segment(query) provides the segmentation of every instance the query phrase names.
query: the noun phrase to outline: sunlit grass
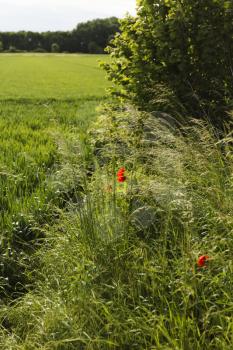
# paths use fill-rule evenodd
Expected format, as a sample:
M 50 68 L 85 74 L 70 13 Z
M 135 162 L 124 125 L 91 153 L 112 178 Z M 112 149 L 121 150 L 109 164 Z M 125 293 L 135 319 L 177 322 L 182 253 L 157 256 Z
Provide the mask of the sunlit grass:
M 7 77 L 3 77 L 2 98 L 0 105 L 0 226 L 1 232 L 0 279 L 1 309 L 0 348 L 5 350 L 146 350 L 232 350 L 233 277 L 232 254 L 233 249 L 232 230 L 233 226 L 232 137 L 228 134 L 224 140 L 218 139 L 211 125 L 196 121 L 188 128 L 177 129 L 165 120 L 160 120 L 153 115 L 139 112 L 129 106 L 123 107 L 118 104 L 110 108 L 104 107 L 96 123 L 96 108 L 101 100 L 101 89 L 97 78 L 93 73 L 93 63 L 89 55 L 85 59 L 86 71 L 81 63 L 76 67 L 78 56 L 34 55 L 9 56 L 8 72 L 13 84 L 7 87 Z M 83 87 L 74 94 L 75 74 L 79 71 Z M 197 258 L 207 254 L 210 258 L 206 266 L 198 267 Z M 123 183 L 116 173 L 125 167 Z M 8 56 L 0 56 L 0 60 L 6 60 Z M 89 76 L 86 82 L 82 74 Z M 13 61 L 17 63 L 13 71 Z M 36 71 L 41 67 L 41 75 Z M 102 87 L 107 85 L 103 79 Z
M 61 154 L 63 141 L 71 137 L 85 139 L 86 130 L 91 121 L 96 117 L 96 108 L 100 101 L 80 99 L 72 102 L 58 102 L 32 100 L 25 102 L 4 101 L 0 102 L 0 126 L 1 132 L 0 155 L 0 214 L 1 244 L 2 254 L 0 258 L 2 279 L 1 284 L 5 286 L 1 291 L 2 297 L 13 293 L 17 295 L 26 287 L 21 284 L 25 281 L 23 274 L 28 255 L 32 253 L 37 244 L 44 235 L 43 226 L 56 220 L 58 216 L 57 209 L 64 207 L 65 203 L 69 198 L 70 194 L 77 185 L 73 180 L 64 184 L 65 179 L 61 177 L 59 171 L 62 167 L 63 162 Z
M 105 73 L 99 66 L 99 61 L 105 61 L 109 60 L 108 55 L 82 55 L 44 54 L 2 54 L 0 57 L 0 74 L 1 78 L 0 95 L 0 99 L 14 99 L 27 98 L 44 99 L 53 98 L 57 100 L 62 99 L 67 99 L 87 97 L 102 97 L 105 93 L 105 89 L 110 85 L 105 78 Z
M 35 276 L 33 288 L 14 304 L 3 308 L 0 313 L 3 324 L 0 343 L 2 347 L 19 350 L 33 349 L 64 350 L 88 349 L 92 350 L 165 349 L 200 350 L 204 348 L 214 350 L 230 350 L 232 346 L 232 248 L 232 198 L 233 188 L 231 182 L 232 166 L 229 139 L 218 140 L 210 126 L 197 122 L 189 129 L 183 129 L 181 133 L 150 116 L 128 108 L 127 112 L 109 112 L 96 123 L 89 135 L 90 146 L 94 149 L 86 165 L 85 145 L 72 139 L 63 140 L 60 146 L 60 153 L 63 164 L 61 183 L 73 178 L 74 174 L 78 176 L 80 188 L 76 190 L 76 195 L 65 210 L 60 211 L 59 220 L 45 227 L 46 237 L 42 246 L 29 260 L 34 268 L 27 267 L 26 274 Z M 199 268 L 197 264 L 198 256 L 208 253 L 210 260 L 206 267 Z M 117 171 L 124 165 L 126 180 L 122 183 L 117 181 Z M 88 179 L 87 171 L 91 164 L 95 170 Z

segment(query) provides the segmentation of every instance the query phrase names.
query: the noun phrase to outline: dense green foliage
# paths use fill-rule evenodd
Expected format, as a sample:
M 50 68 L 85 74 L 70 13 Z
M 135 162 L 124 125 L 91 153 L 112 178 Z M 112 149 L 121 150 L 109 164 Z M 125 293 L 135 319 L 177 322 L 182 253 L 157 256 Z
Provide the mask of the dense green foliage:
M 168 0 L 138 0 L 138 12 L 136 18 L 129 17 L 123 20 L 121 26 L 122 34 L 117 35 L 112 44 L 110 51 L 114 60 L 112 64 L 106 67 L 109 73 L 109 78 L 122 87 L 121 93 L 126 96 L 130 96 L 136 103 L 144 109 L 156 110 L 163 108 L 168 109 L 170 100 L 170 110 L 174 109 L 174 103 L 180 111 L 193 116 L 207 117 L 215 123 L 221 124 L 226 116 L 226 111 L 232 102 L 233 81 L 232 76 L 233 29 L 232 25 L 233 17 L 233 5 L 232 1 L 214 0 L 184 0 L 180 1 Z
M 46 32 L 42 33 L 21 31 L 19 32 L 0 32 L 0 42 L 2 42 L 2 49 L 8 51 L 12 52 L 12 47 L 16 51 L 52 52 L 67 52 L 74 53 L 78 52 L 83 53 L 104 53 L 104 50 L 110 40 L 119 30 L 119 22 L 117 18 L 111 17 L 112 18 L 101 19 L 97 19 L 83 23 L 78 24 L 74 30 L 65 32 L 60 31 L 56 32 Z M 53 50 L 55 43 L 59 49 Z

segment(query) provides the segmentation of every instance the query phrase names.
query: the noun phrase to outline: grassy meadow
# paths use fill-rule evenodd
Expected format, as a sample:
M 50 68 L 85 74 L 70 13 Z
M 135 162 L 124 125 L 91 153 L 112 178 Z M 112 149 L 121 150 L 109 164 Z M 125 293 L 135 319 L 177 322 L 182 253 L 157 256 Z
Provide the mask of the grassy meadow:
M 200 350 L 231 350 L 233 341 L 233 277 L 232 251 L 233 203 L 231 133 L 223 139 L 218 138 L 213 128 L 206 123 L 194 120 L 190 126 L 179 130 L 164 119 L 153 114 L 140 112 L 133 107 L 118 104 L 99 108 L 98 119 L 96 108 L 104 98 L 104 90 L 108 85 L 97 65 L 95 56 L 61 55 L 0 55 L 1 68 L 4 78 L 0 90 L 0 139 L 1 223 L 0 289 L 1 297 L 0 320 L 0 349 L 9 350 Z M 122 166 L 126 169 L 124 181 L 118 183 L 116 173 Z M 204 266 L 197 266 L 197 258 L 206 254 L 210 257 Z
M 54 211 L 54 205 L 64 207 L 64 198 L 70 190 L 62 187 L 59 171 L 62 165 L 62 145 L 68 138 L 77 137 L 84 139 L 86 130 L 89 124 L 96 117 L 96 108 L 105 94 L 105 90 L 108 84 L 98 62 L 105 56 L 75 55 L 8 55 L 0 55 L 1 84 L 0 91 L 0 170 L 0 209 L 1 213 L 0 220 L 2 253 L 1 257 L 3 294 L 20 292 L 23 287 L 20 285 L 24 268 L 24 261 L 33 248 L 32 241 L 42 237 L 41 228 L 47 222 L 57 215 Z M 71 188 L 76 184 L 70 184 Z
M 2 54 L 0 57 L 0 72 L 1 78 L 0 99 L 51 99 L 62 100 L 92 97 L 101 97 L 105 94 L 105 90 L 109 83 L 104 79 L 105 73 L 99 67 L 99 61 L 108 61 L 107 55 L 83 55 L 72 54 L 68 55 L 42 54 Z

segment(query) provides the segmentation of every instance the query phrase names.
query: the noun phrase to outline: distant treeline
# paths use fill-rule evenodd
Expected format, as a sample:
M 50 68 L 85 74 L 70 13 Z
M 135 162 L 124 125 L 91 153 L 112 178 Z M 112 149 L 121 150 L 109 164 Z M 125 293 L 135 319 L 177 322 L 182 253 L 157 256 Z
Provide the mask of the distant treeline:
M 104 53 L 104 49 L 110 40 L 119 30 L 119 22 L 116 16 L 104 19 L 97 19 L 78 24 L 74 30 L 70 31 L 61 31 L 51 32 L 51 31 L 39 33 L 39 32 L 24 31 L 14 32 L 0 32 L 0 52 L 20 52 L 24 51 L 29 52 L 66 52 L 73 53 L 77 52 L 86 53 Z

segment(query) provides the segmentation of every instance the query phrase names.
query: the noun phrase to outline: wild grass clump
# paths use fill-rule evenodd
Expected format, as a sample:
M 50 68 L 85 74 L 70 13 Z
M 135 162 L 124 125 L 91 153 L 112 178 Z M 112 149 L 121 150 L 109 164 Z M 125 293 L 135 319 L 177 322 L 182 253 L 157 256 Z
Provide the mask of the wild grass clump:
M 34 272 L 35 281 L 31 290 L 15 303 L 1 309 L 0 314 L 2 324 L 0 346 L 5 349 L 25 350 L 42 349 L 55 350 L 100 349 L 185 349 L 232 349 L 232 296 L 232 253 L 233 246 L 232 233 L 233 221 L 231 136 L 221 140 L 216 136 L 214 129 L 206 123 L 194 120 L 191 126 L 178 131 L 167 120 L 136 111 L 132 107 L 118 108 L 106 110 L 89 133 L 93 153 L 92 166 L 89 159 L 85 168 L 76 166 L 83 156 L 82 147 L 68 148 L 76 172 L 81 180 L 83 191 L 79 201 L 69 202 L 69 210 L 60 212 L 60 220 L 47 228 L 46 238 L 42 247 L 34 256 L 37 266 Z M 209 259 L 203 267 L 198 267 L 197 260 L 201 255 L 208 255 Z M 125 180 L 118 183 L 116 174 L 123 166 Z M 72 176 L 67 173 L 66 181 Z M 92 176 L 87 176 L 92 168 Z

